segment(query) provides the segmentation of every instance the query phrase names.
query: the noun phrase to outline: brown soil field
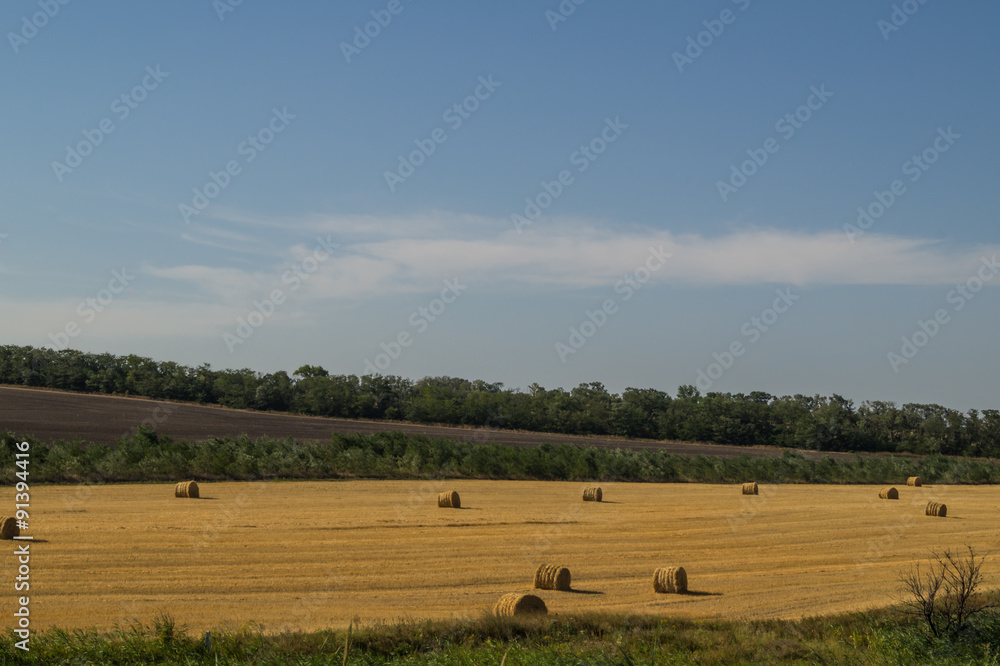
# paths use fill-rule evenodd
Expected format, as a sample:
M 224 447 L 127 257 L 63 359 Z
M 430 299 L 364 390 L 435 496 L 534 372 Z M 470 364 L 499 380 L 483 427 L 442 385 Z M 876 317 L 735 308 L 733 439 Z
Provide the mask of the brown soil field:
M 256 624 L 266 632 L 346 626 L 349 621 L 477 617 L 506 592 L 529 592 L 539 563 L 561 564 L 572 570 L 572 591 L 537 591 L 552 612 L 611 611 L 713 618 L 795 618 L 889 605 L 903 599 L 897 575 L 936 549 L 972 547 L 996 554 L 1000 488 L 985 486 L 897 486 L 899 501 L 879 500 L 877 486 L 762 485 L 760 496 L 743 496 L 739 485 L 663 484 L 602 484 L 605 502 L 583 502 L 580 483 L 497 481 L 363 481 L 204 483 L 200 499 L 175 499 L 173 484 L 38 487 L 31 494 L 31 614 L 33 627 L 109 627 L 135 619 L 146 622 L 165 612 L 191 632 Z M 652 573 L 659 566 L 684 566 L 690 594 L 653 594 Z M 437 492 L 454 489 L 460 493 L 462 509 L 437 508 Z M 0 561 L 0 580 L 14 580 L 16 561 L 9 548 Z M 948 518 L 925 517 L 923 508 L 930 499 L 948 504 Z M 995 556 L 984 567 L 990 587 L 1000 578 Z
M 93 442 L 109 442 L 126 433 L 132 433 L 145 421 L 151 422 L 159 433 L 178 439 L 203 439 L 218 436 L 246 434 L 254 438 L 264 436 L 305 440 L 328 440 L 332 433 L 368 433 L 395 431 L 484 443 L 489 442 L 519 446 L 535 446 L 545 443 L 563 443 L 613 448 L 640 449 L 655 448 L 681 455 L 703 455 L 733 457 L 742 455 L 781 456 L 785 449 L 757 447 L 753 448 L 699 443 L 578 436 L 492 429 L 421 425 L 394 422 L 341 419 L 228 409 L 222 407 L 155 401 L 147 399 L 0 386 L 0 431 L 11 431 L 19 435 L 32 435 L 44 441 L 81 439 Z M 805 452 L 806 457 L 826 457 L 853 459 L 856 454 Z

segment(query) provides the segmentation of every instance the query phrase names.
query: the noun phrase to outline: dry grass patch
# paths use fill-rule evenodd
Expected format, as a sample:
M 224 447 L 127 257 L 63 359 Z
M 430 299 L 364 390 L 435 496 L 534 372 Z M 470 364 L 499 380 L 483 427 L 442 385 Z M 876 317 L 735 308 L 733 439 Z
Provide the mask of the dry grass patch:
M 44 566 L 37 568 L 38 586 L 54 590 L 32 627 L 106 628 L 163 612 L 182 618 L 192 633 L 259 622 L 270 632 L 345 629 L 354 617 L 370 622 L 400 617 L 441 621 L 489 610 L 506 591 L 540 595 L 552 613 L 572 612 L 625 612 L 657 616 L 764 620 L 826 615 L 898 603 L 900 569 L 926 556 L 928 549 L 967 543 L 982 551 L 996 548 L 1000 485 L 948 486 L 948 494 L 924 497 L 910 507 L 917 494 L 899 485 L 900 501 L 877 500 L 883 485 L 789 485 L 761 487 L 759 498 L 732 492 L 742 484 L 615 484 L 615 502 L 598 507 L 580 501 L 585 482 L 460 480 L 439 482 L 428 496 L 411 480 L 357 480 L 248 483 L 212 482 L 209 494 L 218 501 L 166 501 L 168 484 L 90 485 L 44 486 L 36 510 L 44 521 Z M 697 567 L 687 595 L 652 594 L 650 578 L 656 568 L 677 565 Z M 570 593 L 533 589 L 533 576 L 540 563 L 564 565 L 572 572 Z M 432 511 L 437 493 L 461 482 L 462 509 Z M 947 518 L 921 520 L 920 510 L 931 499 L 948 502 Z M 1000 558 L 988 558 L 982 571 L 1000 581 Z M 874 557 L 864 558 L 885 535 L 895 539 Z M 723 594 L 692 594 L 690 590 L 709 590 Z M 957 502 L 962 520 L 952 520 Z M 581 587 L 602 593 L 577 593 Z M 0 515 L 14 515 L 1 506 Z

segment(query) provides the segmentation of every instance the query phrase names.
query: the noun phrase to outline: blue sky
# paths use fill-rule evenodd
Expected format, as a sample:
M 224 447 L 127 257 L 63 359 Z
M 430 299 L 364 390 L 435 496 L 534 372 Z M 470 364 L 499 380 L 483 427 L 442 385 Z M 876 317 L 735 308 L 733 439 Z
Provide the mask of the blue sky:
M 998 5 L 980 0 L 957 7 L 941 2 L 762 3 L 757 0 L 659 3 L 556 2 L 448 3 L 419 2 L 307 3 L 91 3 L 17 0 L 0 8 L 0 75 L 4 83 L 0 234 L 0 332 L 5 343 L 139 354 L 191 364 L 289 371 L 309 362 L 346 375 L 376 369 L 413 378 L 440 374 L 554 388 L 599 380 L 614 392 L 632 386 L 667 390 L 699 382 L 703 391 L 840 394 L 853 398 L 996 409 L 998 207 L 995 185 L 1000 99 L 996 82 Z M 873 215 L 858 226 L 859 207 Z

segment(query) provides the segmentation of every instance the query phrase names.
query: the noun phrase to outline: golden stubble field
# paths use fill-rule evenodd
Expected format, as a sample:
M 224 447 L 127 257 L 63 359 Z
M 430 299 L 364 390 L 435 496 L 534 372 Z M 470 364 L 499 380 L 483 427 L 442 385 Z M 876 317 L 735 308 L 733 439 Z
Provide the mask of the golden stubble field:
M 898 487 L 900 501 L 878 500 L 878 486 L 762 485 L 760 496 L 742 496 L 738 485 L 603 483 L 605 503 L 581 502 L 584 483 L 473 481 L 332 481 L 316 482 L 202 483 L 202 499 L 176 499 L 171 484 L 33 488 L 31 534 L 43 541 L 32 544 L 31 597 L 32 627 L 109 627 L 135 619 L 147 622 L 165 612 L 192 631 L 240 627 L 253 622 L 268 632 L 345 626 L 353 617 L 363 621 L 477 616 L 508 591 L 531 591 L 533 572 L 540 562 L 569 566 L 574 592 L 537 591 L 553 613 L 598 610 L 725 618 L 792 618 L 886 605 L 901 600 L 898 573 L 934 549 L 973 547 L 996 553 L 1000 488 L 985 486 Z M 654 568 L 673 564 L 686 567 L 692 595 L 655 595 L 651 583 Z M 436 492 L 458 489 L 463 509 L 437 509 Z M 923 516 L 928 499 L 947 503 L 948 518 Z M 990 557 L 985 568 L 990 586 L 1000 579 L 996 558 Z M 14 580 L 13 557 L 2 557 L 3 580 Z

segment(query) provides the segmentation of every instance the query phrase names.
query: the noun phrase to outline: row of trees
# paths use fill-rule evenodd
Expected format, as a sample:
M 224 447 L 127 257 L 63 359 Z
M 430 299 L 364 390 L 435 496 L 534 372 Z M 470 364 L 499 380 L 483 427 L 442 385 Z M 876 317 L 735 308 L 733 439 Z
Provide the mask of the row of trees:
M 711 393 L 703 395 L 693 386 L 680 386 L 675 397 L 655 389 L 628 388 L 620 394 L 609 393 L 601 383 L 582 384 L 570 390 L 544 388 L 534 383 L 525 391 L 506 389 L 503 384 L 449 377 L 429 377 L 416 381 L 396 376 L 333 375 L 320 366 L 302 366 L 290 376 L 285 371 L 263 374 L 247 369 L 214 370 L 208 364 L 192 367 L 132 355 L 122 356 L 0 345 L 0 383 L 186 401 L 240 408 L 282 411 L 336 417 L 382 419 L 565 433 L 713 442 L 743 446 L 763 445 L 831 451 L 881 451 L 1000 457 L 1000 410 L 960 412 L 943 406 L 867 401 L 858 406 L 841 396 L 774 396 L 760 391 L 747 394 Z
M 932 483 L 1000 483 L 1000 466 L 995 462 L 932 455 L 924 457 L 874 456 L 845 460 L 807 459 L 799 452 L 785 451 L 781 457 L 743 456 L 730 458 L 674 455 L 659 449 L 630 450 L 548 444 L 532 447 L 477 443 L 392 432 L 334 435 L 326 442 L 266 438 L 220 437 L 199 441 L 175 440 L 141 427 L 136 434 L 121 437 L 112 445 L 104 443 L 56 442 L 43 444 L 29 435 L 0 432 L 0 483 L 16 483 L 18 442 L 30 442 L 31 476 L 35 483 L 90 483 L 166 481 L 179 479 L 224 480 L 351 478 L 471 478 L 532 480 L 737 483 L 751 478 L 766 483 L 903 483 L 908 476 L 920 476 Z M 437 495 L 428 489 L 427 502 Z

